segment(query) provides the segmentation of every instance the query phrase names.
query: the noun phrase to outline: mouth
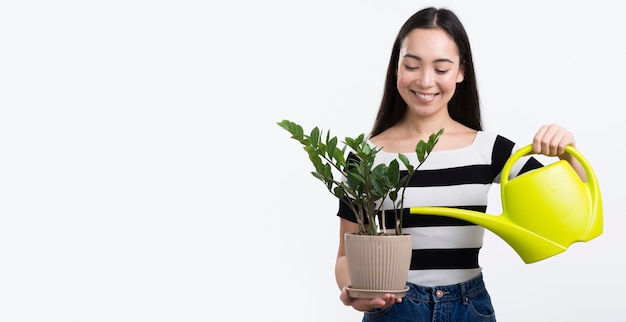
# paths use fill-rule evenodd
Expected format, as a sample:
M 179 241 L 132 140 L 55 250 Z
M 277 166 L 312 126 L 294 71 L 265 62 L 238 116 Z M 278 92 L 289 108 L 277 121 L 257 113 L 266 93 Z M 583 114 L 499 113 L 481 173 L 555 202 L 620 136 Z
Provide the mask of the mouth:
M 421 100 L 428 101 L 432 100 L 437 94 L 432 94 L 422 93 L 414 91 L 411 92 L 417 97 L 417 98 Z

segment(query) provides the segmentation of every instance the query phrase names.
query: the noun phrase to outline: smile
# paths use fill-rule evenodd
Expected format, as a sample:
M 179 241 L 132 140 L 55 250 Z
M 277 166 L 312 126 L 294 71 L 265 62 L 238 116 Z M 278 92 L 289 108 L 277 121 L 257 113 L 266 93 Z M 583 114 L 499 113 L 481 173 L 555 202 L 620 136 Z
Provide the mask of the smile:
M 419 99 L 428 100 L 433 99 L 436 94 L 425 94 L 413 91 L 413 92 Z

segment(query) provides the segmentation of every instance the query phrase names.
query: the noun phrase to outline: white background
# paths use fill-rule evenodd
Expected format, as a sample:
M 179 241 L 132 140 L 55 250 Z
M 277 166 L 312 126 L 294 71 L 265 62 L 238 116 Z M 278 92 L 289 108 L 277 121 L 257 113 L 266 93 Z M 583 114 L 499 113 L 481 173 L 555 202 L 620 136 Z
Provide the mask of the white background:
M 605 233 L 588 243 L 574 244 L 567 252 L 528 266 L 501 240 L 488 231 L 480 258 L 499 321 L 620 321 L 626 279 L 622 267 L 625 242 L 623 209 L 623 118 L 626 65 L 626 22 L 616 1 L 442 1 L 219 1 L 7 1 L 0 4 L 0 321 L 239 321 L 257 319 L 272 321 L 358 321 L 361 315 L 340 303 L 333 273 L 338 236 L 337 202 L 309 172 L 312 168 L 304 152 L 275 122 L 285 119 L 333 130 L 340 137 L 369 131 L 379 103 L 391 45 L 402 22 L 427 4 L 452 8 L 464 23 L 472 43 L 486 129 L 527 144 L 541 124 L 558 123 L 574 132 L 578 147 L 596 170 L 603 196 Z M 499 213 L 499 186 L 493 186 L 489 213 Z

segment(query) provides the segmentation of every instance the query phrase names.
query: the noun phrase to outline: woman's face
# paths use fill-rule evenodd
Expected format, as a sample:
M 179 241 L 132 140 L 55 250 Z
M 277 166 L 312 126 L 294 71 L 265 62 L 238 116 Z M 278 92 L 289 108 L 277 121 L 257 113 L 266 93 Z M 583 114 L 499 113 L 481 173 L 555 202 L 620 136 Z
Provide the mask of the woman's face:
M 422 116 L 428 116 L 443 111 L 447 111 L 447 105 L 454 94 L 457 83 L 463 81 L 464 75 L 460 62 L 460 57 L 455 42 L 442 29 L 414 29 L 406 37 L 401 47 L 397 70 L 397 87 L 401 96 L 407 104 L 407 108 Z

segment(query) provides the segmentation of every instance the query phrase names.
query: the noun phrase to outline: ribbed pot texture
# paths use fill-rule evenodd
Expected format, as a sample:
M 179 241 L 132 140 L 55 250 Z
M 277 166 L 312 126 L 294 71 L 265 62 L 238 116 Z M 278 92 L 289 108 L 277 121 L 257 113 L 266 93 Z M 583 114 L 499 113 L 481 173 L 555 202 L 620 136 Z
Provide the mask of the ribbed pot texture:
M 386 291 L 400 291 L 406 288 L 406 283 L 408 275 L 412 253 L 411 235 L 407 234 L 403 235 L 381 235 L 377 236 L 363 235 L 348 232 L 345 236 L 345 248 L 348 265 L 348 270 L 351 283 L 351 288 L 356 289 Z

